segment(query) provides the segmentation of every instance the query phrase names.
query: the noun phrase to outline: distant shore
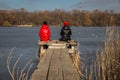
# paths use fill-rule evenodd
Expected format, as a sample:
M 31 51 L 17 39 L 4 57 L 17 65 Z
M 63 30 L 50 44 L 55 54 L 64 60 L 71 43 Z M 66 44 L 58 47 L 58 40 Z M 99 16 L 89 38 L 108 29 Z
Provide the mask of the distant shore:
M 1 27 L 24 27 L 28 28 L 37 27 L 41 27 L 41 25 L 14 25 L 10 26 L 0 26 Z M 120 27 L 120 26 L 69 26 L 72 27 Z M 49 25 L 49 27 L 63 27 L 61 26 L 53 25 Z
M 42 25 L 43 21 L 47 21 L 49 26 L 55 26 L 56 28 L 56 24 L 59 28 L 59 26 L 63 26 L 63 22 L 66 21 L 68 21 L 70 26 L 92 26 L 94 27 L 99 26 L 103 27 L 101 26 L 120 26 L 120 13 L 117 13 L 112 10 L 101 11 L 97 9 L 94 10 L 90 12 L 91 11 L 80 10 L 76 10 L 66 11 L 61 9 L 57 9 L 52 11 L 45 10 L 47 11 L 40 11 L 30 12 L 23 8 L 22 9 L 14 10 L 0 10 L 0 25 L 3 26 L 11 26 L 16 25 L 14 26 L 19 25 L 20 27 L 22 26 L 27 27 L 31 27 L 38 25 Z

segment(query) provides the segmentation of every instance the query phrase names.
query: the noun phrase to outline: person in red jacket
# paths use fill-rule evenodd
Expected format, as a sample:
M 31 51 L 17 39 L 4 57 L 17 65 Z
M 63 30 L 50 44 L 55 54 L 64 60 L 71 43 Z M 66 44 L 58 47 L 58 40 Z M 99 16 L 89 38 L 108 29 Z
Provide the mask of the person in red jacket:
M 42 26 L 40 28 L 39 33 L 40 41 L 44 41 L 45 42 L 50 40 L 50 36 L 51 34 L 49 26 L 47 25 L 47 21 L 44 21 Z

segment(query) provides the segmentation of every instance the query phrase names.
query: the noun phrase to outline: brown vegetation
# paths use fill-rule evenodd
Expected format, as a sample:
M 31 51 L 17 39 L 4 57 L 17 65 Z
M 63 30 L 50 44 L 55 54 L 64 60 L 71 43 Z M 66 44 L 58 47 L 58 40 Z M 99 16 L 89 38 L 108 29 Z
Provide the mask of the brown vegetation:
M 112 17 L 112 22 L 114 23 L 114 26 L 120 26 L 120 13 L 115 13 L 115 12 L 111 10 L 112 11 L 103 11 L 97 10 L 97 9 L 91 12 L 82 10 L 77 10 L 67 11 L 59 9 L 57 9 L 53 11 L 47 11 L 49 10 L 43 11 L 38 11 L 30 12 L 26 10 L 23 8 L 22 8 L 18 10 L 0 10 L 0 25 L 3 26 L 23 25 L 27 24 L 30 25 L 34 25 L 36 26 L 41 25 L 44 20 L 47 20 L 49 24 L 49 25 L 54 26 L 60 26 L 64 23 L 62 22 L 68 20 L 71 26 L 113 26 L 113 24 L 109 24 L 111 23 L 110 21 Z
M 111 28 L 107 29 L 107 34 L 108 34 L 105 41 L 104 45 L 105 47 L 102 52 L 98 53 L 96 53 L 96 59 L 92 61 L 92 65 L 90 67 L 90 71 L 88 74 L 88 70 L 86 70 L 86 74 L 87 74 L 85 78 L 85 80 L 120 80 L 120 32 L 119 34 L 118 32 L 116 37 L 115 32 L 113 28 L 109 29 Z
M 7 68 L 12 80 L 28 80 L 29 79 L 29 75 L 28 75 L 29 73 L 33 64 L 31 63 L 31 60 L 29 62 L 25 64 L 24 67 L 19 71 L 19 67 L 17 67 L 18 63 L 20 62 L 21 59 L 21 56 L 17 58 L 17 60 L 15 61 L 15 63 L 11 64 L 12 63 L 12 55 L 13 55 L 14 48 L 11 49 L 10 53 L 7 59 Z M 27 70 L 27 72 L 25 72 L 26 67 L 28 67 L 29 69 Z M 29 66 L 29 67 L 28 66 Z

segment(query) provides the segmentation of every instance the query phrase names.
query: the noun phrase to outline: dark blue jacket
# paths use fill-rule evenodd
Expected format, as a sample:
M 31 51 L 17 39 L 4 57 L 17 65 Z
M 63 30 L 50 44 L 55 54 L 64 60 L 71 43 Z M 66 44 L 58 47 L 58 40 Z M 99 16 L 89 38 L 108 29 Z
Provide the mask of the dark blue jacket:
M 71 40 L 71 36 L 72 34 L 71 30 L 69 26 L 63 26 L 63 28 L 61 30 L 60 34 L 61 36 L 60 41 L 66 41 Z

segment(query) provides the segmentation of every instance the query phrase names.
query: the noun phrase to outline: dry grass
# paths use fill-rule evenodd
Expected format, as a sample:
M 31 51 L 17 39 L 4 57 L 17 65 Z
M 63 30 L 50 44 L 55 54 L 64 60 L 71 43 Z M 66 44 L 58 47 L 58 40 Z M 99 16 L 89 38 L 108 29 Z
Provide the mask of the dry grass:
M 87 76 L 86 74 L 86 79 L 84 80 L 120 80 L 120 33 L 117 33 L 117 35 L 113 34 L 115 33 L 114 28 L 108 28 L 107 30 L 107 34 L 108 34 L 104 43 L 104 47 L 105 46 L 102 52 L 100 53 L 96 53 L 96 59 L 97 60 L 93 61 L 93 65 L 91 66 L 90 67 L 90 72 Z M 86 72 L 87 74 L 87 71 Z
M 102 80 L 119 80 L 120 79 L 119 74 L 120 76 L 120 36 L 118 32 L 116 37 L 116 35 L 114 35 L 114 32 L 113 27 L 112 29 L 108 29 L 107 33 L 109 33 L 108 37 L 110 38 L 106 39 L 105 44 L 105 48 L 103 52 L 101 53 L 99 57 L 100 57 L 100 61 L 102 65 L 101 64 L 102 76 Z
M 83 64 L 80 60 L 81 60 L 80 57 L 79 45 L 78 45 L 75 51 L 75 53 L 70 53 L 71 58 L 73 63 L 76 70 L 76 71 L 80 77 L 81 79 L 85 77 L 81 70 L 79 66 Z
M 19 68 L 17 66 L 21 59 L 21 56 L 17 58 L 17 59 L 14 64 L 11 64 L 12 60 L 12 58 L 13 52 L 15 48 L 12 48 L 9 55 L 7 59 L 7 68 L 10 75 L 12 79 L 13 80 L 28 80 L 28 76 L 30 75 L 28 75 L 33 64 L 32 65 L 31 60 L 28 62 L 26 64 L 22 69 L 22 70 L 19 71 Z M 29 67 L 29 68 L 26 73 L 25 70 L 28 65 Z M 11 67 L 12 65 L 12 69 Z

